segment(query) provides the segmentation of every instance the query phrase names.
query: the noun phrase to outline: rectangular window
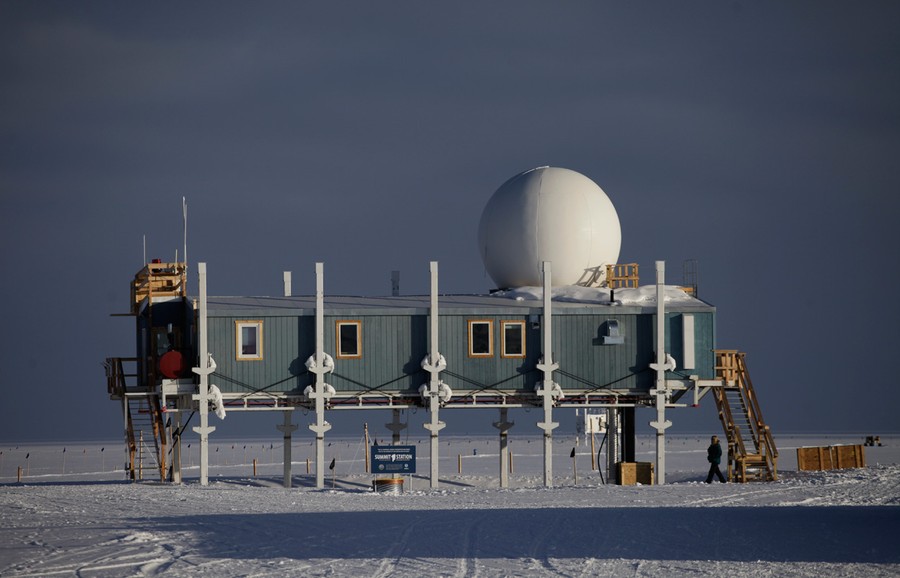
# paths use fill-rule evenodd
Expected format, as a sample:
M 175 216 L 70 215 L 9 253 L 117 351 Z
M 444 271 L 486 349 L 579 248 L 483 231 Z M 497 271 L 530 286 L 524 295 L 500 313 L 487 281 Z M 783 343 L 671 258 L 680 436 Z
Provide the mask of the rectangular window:
M 525 321 L 501 321 L 502 335 L 502 345 L 501 356 L 505 358 L 525 358 Z
M 493 355 L 493 336 L 492 334 L 493 322 L 489 320 L 468 320 L 469 357 L 489 357 Z
M 235 321 L 236 345 L 236 360 L 263 360 L 263 331 L 262 333 L 263 322 L 259 320 L 248 321 L 242 320 Z
M 361 358 L 361 321 L 336 321 L 336 349 L 338 358 Z

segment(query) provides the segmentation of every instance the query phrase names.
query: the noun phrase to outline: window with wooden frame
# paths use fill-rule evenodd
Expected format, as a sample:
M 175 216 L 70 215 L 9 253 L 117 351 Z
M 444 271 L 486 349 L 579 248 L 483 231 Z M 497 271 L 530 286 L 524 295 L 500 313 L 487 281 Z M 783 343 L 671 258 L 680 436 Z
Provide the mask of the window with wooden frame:
M 263 360 L 263 321 L 259 320 L 235 320 L 235 335 L 236 341 L 235 345 L 236 359 L 240 361 L 251 360 Z
M 525 342 L 525 321 L 501 321 L 501 357 L 506 358 L 524 358 L 526 355 Z
M 468 351 L 469 357 L 489 357 L 493 356 L 493 320 L 468 320 Z
M 336 346 L 337 358 L 359 358 L 362 356 L 361 321 L 355 320 L 342 320 L 336 322 Z

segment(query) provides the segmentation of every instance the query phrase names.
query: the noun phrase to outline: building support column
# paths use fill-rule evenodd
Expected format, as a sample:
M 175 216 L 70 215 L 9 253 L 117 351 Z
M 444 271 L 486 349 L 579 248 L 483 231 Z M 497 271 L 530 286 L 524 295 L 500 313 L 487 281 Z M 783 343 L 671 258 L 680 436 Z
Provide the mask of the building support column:
M 562 396 L 561 391 L 553 381 L 552 373 L 560 366 L 553 362 L 552 347 L 552 312 L 551 308 L 552 296 L 552 278 L 551 265 L 550 261 L 543 261 L 542 265 L 543 283 L 543 313 L 541 327 L 542 331 L 543 359 L 537 364 L 537 368 L 543 373 L 543 380 L 537 392 L 543 399 L 543 406 L 544 420 L 536 424 L 544 433 L 544 487 L 553 487 L 552 462 L 552 431 L 560 424 L 552 421 L 552 411 L 556 397 Z
M 292 485 L 292 432 L 296 431 L 299 426 L 291 423 L 292 410 L 285 410 L 283 413 L 284 424 L 275 426 L 279 431 L 283 432 L 283 469 L 284 475 L 283 486 L 290 489 Z
M 209 424 L 209 375 L 215 370 L 210 364 L 210 355 L 208 349 L 207 310 L 207 286 L 206 263 L 198 263 L 199 287 L 199 302 L 198 306 L 199 328 L 199 343 L 198 356 L 199 366 L 192 368 L 193 372 L 199 375 L 198 393 L 192 396 L 193 400 L 198 402 L 198 409 L 200 421 L 200 426 L 193 427 L 193 431 L 199 435 L 200 441 L 200 486 L 208 486 L 209 460 L 209 434 L 217 429 Z
M 665 320 L 665 266 L 665 261 L 656 261 L 657 286 L 656 339 L 656 362 L 650 364 L 650 368 L 656 371 L 656 379 L 655 386 L 650 393 L 655 395 L 655 402 L 657 413 L 657 418 L 648 424 L 656 430 L 656 483 L 665 484 L 666 475 L 665 458 L 665 430 L 672 425 L 671 421 L 666 420 L 665 411 L 669 395 L 666 382 L 666 371 L 674 369 L 674 365 L 668 361 L 665 349 L 666 325 Z
M 500 414 L 500 418 L 498 422 L 494 422 L 492 426 L 499 430 L 500 442 L 500 450 L 499 455 L 500 461 L 499 465 L 500 469 L 500 488 L 509 488 L 509 461 L 508 438 L 508 430 L 515 425 L 507 420 L 508 416 L 508 407 L 499 408 Z
M 176 397 L 176 410 L 171 416 L 172 424 L 170 430 L 172 433 L 171 437 L 172 449 L 172 482 L 178 484 L 182 484 L 182 472 L 181 468 L 182 456 L 182 442 L 181 438 L 182 416 L 181 408 L 182 410 L 181 396 Z
M 322 490 L 325 486 L 325 453 L 324 434 L 331 429 L 331 425 L 325 419 L 325 411 L 326 399 L 331 396 L 327 393 L 324 375 L 330 370 L 325 366 L 324 343 L 324 298 L 323 263 L 319 262 L 316 266 L 316 340 L 315 363 L 309 370 L 317 376 L 314 388 L 308 396 L 315 401 L 316 422 L 309 425 L 309 429 L 316 434 L 316 488 Z
M 622 436 L 622 447 L 623 461 L 628 462 L 636 462 L 636 456 L 635 407 L 622 407 L 621 412 Z
M 401 422 L 400 419 L 401 409 L 397 408 L 392 410 L 392 422 L 385 424 L 387 429 L 392 432 L 392 445 L 399 445 L 401 441 L 401 432 L 407 428 L 407 424 Z
M 620 443 L 621 443 L 619 422 L 620 414 L 620 408 L 616 407 L 611 407 L 607 409 L 607 483 L 614 484 L 618 482 L 618 469 L 617 465 L 620 460 Z
M 129 442 L 129 432 L 131 428 L 129 421 L 129 413 L 128 398 L 123 390 L 122 401 L 122 406 L 124 425 L 124 438 L 125 442 L 124 465 L 126 479 L 136 480 L 136 473 L 135 475 L 133 456 Z
M 445 423 L 439 421 L 440 395 L 441 384 L 440 373 L 446 366 L 441 361 L 438 344 L 439 331 L 438 286 L 438 264 L 435 260 L 430 263 L 431 285 L 431 297 L 429 317 L 430 325 L 430 337 L 429 354 L 422 367 L 429 372 L 430 376 L 427 393 L 429 397 L 428 405 L 431 418 L 430 423 L 425 423 L 424 427 L 430 432 L 430 485 L 431 489 L 437 489 L 439 484 L 439 441 L 438 432 L 445 427 Z

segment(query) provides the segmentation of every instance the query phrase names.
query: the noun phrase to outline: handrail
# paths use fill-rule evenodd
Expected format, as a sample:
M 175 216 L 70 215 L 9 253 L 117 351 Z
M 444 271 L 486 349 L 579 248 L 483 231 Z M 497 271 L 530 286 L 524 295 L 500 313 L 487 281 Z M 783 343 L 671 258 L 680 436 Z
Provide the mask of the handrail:
M 747 458 L 755 455 L 764 460 L 772 479 L 777 479 L 777 451 L 769 427 L 765 424 L 745 360 L 745 353 L 734 350 L 716 350 L 716 377 L 722 380 L 723 387 L 715 391 L 715 398 L 723 425 L 729 438 L 729 450 L 733 446 L 738 456 L 729 456 L 740 469 L 742 478 L 746 473 L 744 469 L 748 463 Z M 750 429 L 746 433 L 753 444 L 753 453 L 748 453 L 747 441 L 734 419 L 731 404 L 739 401 L 741 405 L 740 409 L 746 417 Z M 725 390 L 737 390 L 737 396 L 729 400 Z M 732 465 L 729 461 L 729 474 Z
M 726 435 L 729 447 L 728 464 L 729 478 L 731 475 L 732 462 L 738 462 L 736 455 L 746 455 L 746 447 L 740 429 L 735 423 L 733 414 L 725 396 L 724 388 L 717 388 L 714 392 L 714 398 L 718 407 L 720 420 L 726 428 Z
M 778 452 L 771 434 L 770 428 L 764 422 L 756 394 L 751 381 L 744 357 L 745 353 L 740 353 L 737 358 L 740 374 L 747 397 L 750 402 L 751 424 L 756 430 L 755 431 L 759 445 L 763 446 L 767 454 L 773 458 L 773 469 L 775 466 Z
M 107 380 L 107 389 L 110 396 L 114 399 L 123 395 L 127 389 L 127 379 L 139 376 L 136 371 L 132 373 L 125 373 L 123 366 L 123 362 L 137 362 L 138 357 L 112 357 L 107 359 L 103 364 L 105 369 Z

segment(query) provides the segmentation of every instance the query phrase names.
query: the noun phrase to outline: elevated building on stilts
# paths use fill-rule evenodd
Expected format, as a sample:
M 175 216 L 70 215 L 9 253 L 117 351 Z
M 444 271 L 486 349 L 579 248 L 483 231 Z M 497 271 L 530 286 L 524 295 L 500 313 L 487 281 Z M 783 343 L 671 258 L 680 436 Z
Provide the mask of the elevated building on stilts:
M 621 234 L 615 210 L 603 191 L 587 177 L 565 169 L 543 167 L 512 177 L 488 201 L 479 227 L 479 248 L 486 268 L 498 288 L 482 295 L 441 295 L 437 261 L 429 264 L 430 294 L 419 296 L 350 297 L 327 295 L 324 263 L 316 264 L 316 295 L 293 296 L 287 272 L 284 295 L 276 297 L 219 297 L 208 295 L 205 263 L 198 264 L 199 295 L 187 295 L 185 263 L 149 263 L 134 277 L 131 314 L 136 320 L 136 353 L 131 357 L 106 359 L 109 396 L 121 402 L 132 477 L 139 431 L 152 439 L 160 479 L 181 482 L 181 437 L 191 415 L 200 415 L 192 429 L 200 436 L 200 483 L 208 484 L 210 413 L 264 411 L 283 413 L 285 487 L 291 485 L 291 439 L 298 410 L 314 419 L 308 426 L 316 438 L 316 487 L 325 487 L 324 443 L 329 430 L 328 414 L 335 411 L 393 410 L 398 432 L 400 410 L 425 407 L 431 417 L 425 424 L 431 439 L 431 487 L 439 486 L 437 450 L 441 430 L 457 408 L 493 410 L 499 418 L 501 487 L 508 485 L 506 464 L 509 408 L 536 408 L 541 414 L 535 425 L 544 436 L 544 484 L 553 486 L 552 440 L 561 415 L 569 409 L 605 410 L 611 436 L 607 470 L 614 474 L 616 462 L 634 462 L 637 410 L 649 415 L 656 436 L 656 483 L 665 483 L 665 435 L 674 408 L 695 406 L 712 390 L 729 445 L 729 469 L 734 480 L 775 479 L 777 452 L 762 418 L 742 353 L 716 350 L 716 308 L 696 297 L 696 288 L 665 284 L 665 263 L 656 262 L 655 283 L 641 287 L 637 265 L 618 263 Z

